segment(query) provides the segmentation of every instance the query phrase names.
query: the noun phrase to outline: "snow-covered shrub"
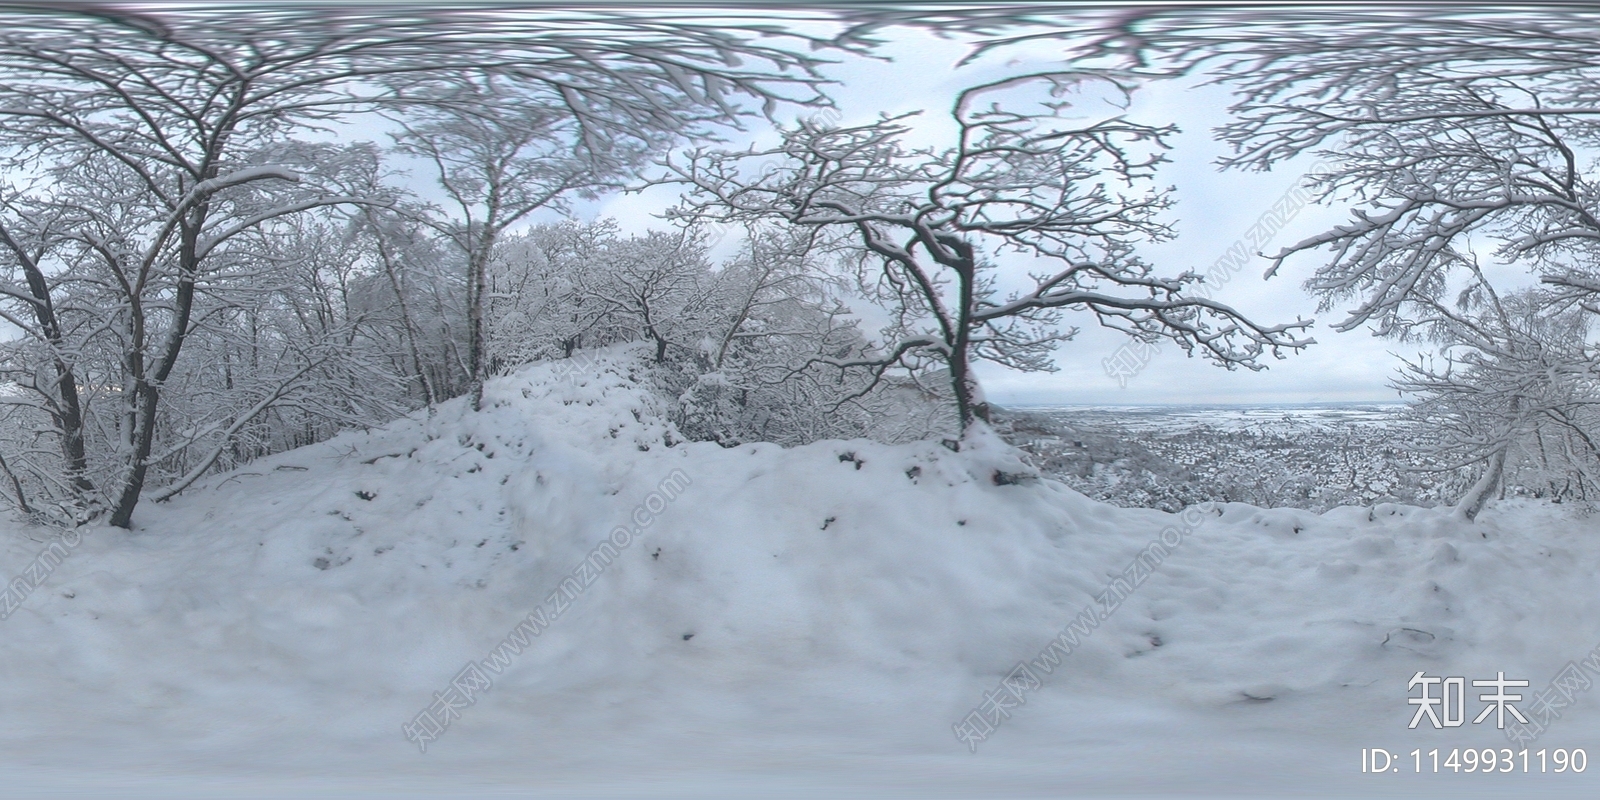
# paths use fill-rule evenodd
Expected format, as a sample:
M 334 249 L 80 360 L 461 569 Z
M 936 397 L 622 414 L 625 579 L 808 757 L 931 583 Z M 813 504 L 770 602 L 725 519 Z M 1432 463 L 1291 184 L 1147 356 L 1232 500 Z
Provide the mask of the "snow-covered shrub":
M 873 381 L 870 376 L 838 369 L 829 360 L 866 358 L 871 349 L 804 238 L 789 230 L 749 230 L 739 253 L 721 265 L 711 263 L 707 237 L 693 229 L 622 237 L 614 220 L 586 224 L 571 221 L 537 227 L 502 242 L 489 268 L 487 352 L 496 370 L 503 372 L 532 361 L 568 357 L 582 349 L 643 341 L 652 347 L 651 377 L 658 391 L 678 400 L 675 422 L 689 437 L 728 445 L 760 440 L 792 445 L 824 439 L 869 436 L 891 441 L 925 437 L 932 431 L 923 406 L 932 398 L 896 379 Z
M 1499 298 L 1485 281 L 1461 298 L 1461 312 L 1437 324 L 1433 337 L 1442 344 L 1439 357 L 1407 362 L 1395 386 L 1414 397 L 1408 417 L 1434 434 L 1421 447 L 1443 469 L 1477 467 L 1479 479 L 1466 494 L 1461 506 L 1472 516 L 1490 497 L 1511 493 L 1563 499 L 1600 499 L 1600 410 L 1600 381 L 1594 367 L 1599 354 L 1587 340 L 1590 322 L 1587 312 L 1547 290 L 1523 290 Z

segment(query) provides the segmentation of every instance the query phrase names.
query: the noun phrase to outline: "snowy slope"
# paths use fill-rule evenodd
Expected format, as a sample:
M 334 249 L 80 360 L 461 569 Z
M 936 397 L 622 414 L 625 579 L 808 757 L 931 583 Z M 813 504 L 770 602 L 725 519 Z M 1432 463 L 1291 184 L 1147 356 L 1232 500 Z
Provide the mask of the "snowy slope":
M 1511 790 L 1592 795 L 1600 765 L 1582 775 L 1360 775 L 1361 748 L 1509 747 L 1492 726 L 1407 731 L 1411 674 L 1526 677 L 1541 689 L 1561 666 L 1600 645 L 1600 522 L 1557 506 L 1508 504 L 1467 525 L 1438 510 L 1341 508 L 1322 515 L 1235 505 L 1181 516 L 1097 504 L 1054 482 L 1036 480 L 997 439 L 957 454 L 936 443 L 827 442 L 791 449 L 681 442 L 642 381 L 638 353 L 623 348 L 575 363 L 535 365 L 490 385 L 480 414 L 455 401 L 435 412 L 263 460 L 139 512 L 134 533 L 96 528 L 0 628 L 0 764 L 13 797 L 59 789 L 104 796 L 687 796 L 1052 796 L 1144 792 L 1350 795 L 1382 790 L 1493 797 Z M 972 755 L 951 731 L 1019 661 L 1030 660 L 1170 525 L 1184 529 L 1183 541 Z M 421 753 L 401 732 L 468 663 L 490 660 L 492 684 Z M 1539 746 L 1600 748 L 1600 688 L 1577 699 Z M 0 544 L 0 575 L 22 574 L 50 532 L 15 528 Z M 519 624 L 541 615 L 525 649 L 500 647 Z M 603 541 L 626 541 L 582 568 Z

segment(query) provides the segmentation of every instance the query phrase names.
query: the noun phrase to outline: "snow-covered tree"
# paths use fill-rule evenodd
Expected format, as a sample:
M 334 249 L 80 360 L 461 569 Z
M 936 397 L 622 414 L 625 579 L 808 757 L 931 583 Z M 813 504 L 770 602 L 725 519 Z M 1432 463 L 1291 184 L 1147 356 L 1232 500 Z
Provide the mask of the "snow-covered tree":
M 1595 174 L 1581 152 L 1600 142 L 1600 127 L 1590 109 L 1600 66 L 1561 63 L 1540 48 L 1537 28 L 1513 47 L 1503 32 L 1442 43 L 1402 33 L 1356 39 L 1336 31 L 1289 46 L 1274 44 L 1227 67 L 1228 79 L 1241 87 L 1240 119 L 1221 130 L 1238 151 L 1232 165 L 1265 168 L 1313 148 L 1335 166 L 1319 183 L 1324 200 L 1352 203 L 1352 220 L 1275 253 L 1275 265 L 1298 254 L 1324 249 L 1332 253 L 1305 284 L 1327 306 L 1354 302 L 1338 331 L 1371 325 L 1377 335 L 1404 338 L 1423 332 L 1448 349 L 1443 371 L 1409 364 L 1397 385 L 1418 395 L 1418 413 L 1436 415 L 1443 447 L 1459 463 L 1481 465 L 1481 478 L 1460 500 L 1461 513 L 1473 518 L 1532 447 L 1547 467 L 1554 453 L 1564 475 L 1583 491 L 1593 467 L 1590 438 L 1600 434 L 1587 410 L 1594 355 L 1584 343 L 1584 322 L 1571 313 L 1552 315 L 1546 294 L 1522 294 L 1503 304 L 1478 269 L 1474 245 L 1487 246 L 1501 260 L 1553 276 L 1567 273 L 1574 258 L 1592 261 L 1600 234 Z M 1445 300 L 1454 292 L 1464 292 L 1454 311 Z
M 569 193 L 581 192 L 593 199 L 594 189 L 632 158 L 603 159 L 582 151 L 581 124 L 567 109 L 524 98 L 472 75 L 430 86 L 427 99 L 405 109 L 409 117 L 400 120 L 404 133 L 396 137 L 400 153 L 425 159 L 448 200 L 446 205 L 420 217 L 440 232 L 466 268 L 467 372 L 474 405 L 481 401 L 482 382 L 492 369 L 486 349 L 485 317 L 489 264 L 499 242 L 513 226 L 523 223 L 530 214 L 545 208 L 562 209 Z
M 415 222 L 421 211 L 405 210 L 398 212 L 366 206 L 352 220 L 355 234 L 366 239 L 366 249 L 375 268 L 353 286 L 351 298 L 355 313 L 367 319 L 370 333 L 393 340 L 389 349 L 396 356 L 395 372 L 405 375 L 423 405 L 431 407 L 435 402 L 464 392 L 468 382 L 460 332 L 467 328 L 461 301 L 465 294 L 462 274 L 448 254 L 448 245 Z
M 1059 326 L 1062 309 L 1086 310 L 1104 325 L 1146 338 L 1166 337 L 1227 367 L 1261 368 L 1260 355 L 1305 347 L 1311 341 L 1295 335 L 1310 324 L 1259 325 L 1224 304 L 1184 292 L 1199 277 L 1191 272 L 1162 278 L 1134 253 L 1137 244 L 1171 235 L 1158 214 L 1170 204 L 1166 192 L 1148 188 L 1171 129 L 1142 125 L 1118 115 L 1075 119 L 1071 94 L 1101 87 L 1120 93 L 1127 87 L 1081 73 L 1025 74 L 961 91 L 952 109 L 957 141 L 945 149 L 917 149 L 904 143 L 911 130 L 906 116 L 841 129 L 807 121 L 784 131 L 781 145 L 762 151 L 695 150 L 683 161 L 668 161 L 669 180 L 690 185 L 692 194 L 676 215 L 694 221 L 775 222 L 815 230 L 836 252 L 850 253 L 859 270 L 860 289 L 892 311 L 881 355 L 860 359 L 819 357 L 816 361 L 881 377 L 894 367 L 912 371 L 945 370 L 963 433 L 986 417 L 986 407 L 971 368 L 975 358 L 1025 370 L 1052 369 L 1052 349 L 1074 333 Z M 1010 259 L 1029 261 L 1040 270 L 1023 278 L 1024 268 L 1005 267 Z M 1022 289 L 1005 294 L 1011 283 L 1026 283 Z
M 1273 273 L 1290 257 L 1327 250 L 1306 286 L 1327 308 L 1352 304 L 1336 331 L 1370 326 L 1381 337 L 1431 339 L 1446 349 L 1441 369 L 1410 363 L 1399 384 L 1420 394 L 1419 413 L 1440 413 L 1444 450 L 1480 467 L 1482 480 L 1461 499 L 1460 510 L 1473 517 L 1515 464 L 1521 442 L 1562 440 L 1577 447 L 1563 469 L 1582 487 L 1586 440 L 1600 432 L 1587 421 L 1585 391 L 1579 388 L 1594 363 L 1571 303 L 1542 308 L 1530 293 L 1498 305 L 1491 288 L 1477 269 L 1477 248 L 1574 290 L 1588 279 L 1570 276 L 1574 264 L 1594 263 L 1600 235 L 1600 194 L 1590 153 L 1600 141 L 1600 57 L 1600 23 L 1556 8 L 1484 9 L 1465 15 L 1441 7 L 1396 14 L 1369 8 L 1224 10 L 1154 7 L 1107 10 L 1077 17 L 1065 28 L 1057 10 L 1031 6 L 1012 13 L 957 9 L 926 21 L 977 36 L 984 51 L 1048 39 L 1060 43 L 1072 58 L 1155 77 L 1204 75 L 1235 90 L 1234 118 L 1218 132 L 1236 151 L 1224 164 L 1233 168 L 1269 169 L 1311 152 L 1333 165 L 1315 180 L 1322 202 L 1349 204 L 1351 220 L 1274 253 Z
M 569 122 L 575 139 L 595 153 L 642 130 L 690 134 L 747 112 L 741 101 L 818 103 L 816 58 L 773 44 L 767 32 L 628 11 L 571 12 L 438 11 L 423 15 L 315 8 L 217 14 L 203 10 L 87 7 L 5 11 L 0 18 L 0 154 L 12 185 L 6 190 L 11 317 L 44 354 L 28 391 L 60 442 L 62 483 L 79 520 L 106 512 L 112 525 L 128 527 L 155 459 L 161 405 L 203 308 L 196 305 L 255 231 L 289 215 L 335 204 L 371 204 L 374 198 L 342 195 L 315 159 L 292 166 L 281 157 L 306 150 L 287 146 L 301 133 L 367 110 L 438 108 L 444 101 L 428 91 L 444 84 L 493 86 L 498 100 Z M 115 431 L 86 428 L 83 391 L 124 407 Z M 96 482 L 84 460 L 94 445 L 113 453 L 118 467 Z M 118 362 L 118 374 L 88 381 L 81 359 L 105 356 Z
M 883 398 L 855 397 L 869 387 L 860 379 L 845 380 L 808 362 L 821 355 L 842 357 L 865 354 L 867 344 L 827 283 L 835 278 L 808 253 L 809 242 L 784 230 L 751 230 L 738 254 L 721 265 L 711 264 L 704 235 L 692 229 L 622 237 L 614 220 L 585 224 L 572 221 L 538 226 L 502 239 L 488 269 L 486 352 L 494 369 L 503 370 L 538 359 L 570 357 L 580 348 L 641 341 L 651 345 L 658 389 L 679 398 L 679 424 L 688 436 L 728 443 L 758 440 L 795 444 L 833 435 L 858 436 L 868 433 L 869 406 Z
M 1479 465 L 1479 477 L 1459 500 L 1458 507 L 1465 517 L 1472 520 L 1504 486 L 1558 498 L 1587 497 L 1600 488 L 1600 453 L 1595 436 L 1600 424 L 1595 408 L 1600 399 L 1595 348 L 1587 341 L 1591 318 L 1558 293 L 1540 289 L 1525 289 L 1500 296 L 1473 264 L 1474 283 L 1451 304 L 1437 303 L 1428 319 L 1429 341 L 1439 345 L 1439 355 L 1406 361 L 1394 387 L 1414 397 L 1407 416 L 1430 432 L 1421 451 L 1440 473 Z
M 572 220 L 538 225 L 500 240 L 488 265 L 485 296 L 486 352 L 490 369 L 503 370 L 541 359 L 566 358 L 583 348 L 632 340 L 623 337 L 611 315 L 615 310 L 591 297 L 585 285 L 602 279 L 593 273 L 608 271 L 610 248 L 618 241 L 618 226 L 614 220 L 604 219 L 589 223 Z
M 313 443 L 344 429 L 364 427 L 387 421 L 413 407 L 406 395 L 406 372 L 395 368 L 394 353 L 351 296 L 369 279 L 371 254 L 341 214 L 291 216 L 256 234 L 224 281 L 216 281 L 198 307 L 205 313 L 189 333 L 190 354 L 167 379 L 151 468 L 163 483 L 150 497 L 158 501 L 171 497 L 214 468 L 230 469 L 261 455 Z
M 909 409 L 899 408 L 890 386 L 874 392 L 874 380 L 866 374 L 845 374 L 818 364 L 817 358 L 861 358 L 871 354 L 870 346 L 840 295 L 837 269 L 814 249 L 813 232 L 804 228 L 750 228 L 739 253 L 724 263 L 707 283 L 699 316 L 702 335 L 694 361 L 694 381 L 680 393 L 684 416 L 681 425 L 687 434 L 731 445 L 746 441 L 768 441 L 791 445 L 829 438 L 872 436 L 893 440 L 903 439 L 896 427 L 909 424 L 920 438 L 930 429 L 907 419 Z

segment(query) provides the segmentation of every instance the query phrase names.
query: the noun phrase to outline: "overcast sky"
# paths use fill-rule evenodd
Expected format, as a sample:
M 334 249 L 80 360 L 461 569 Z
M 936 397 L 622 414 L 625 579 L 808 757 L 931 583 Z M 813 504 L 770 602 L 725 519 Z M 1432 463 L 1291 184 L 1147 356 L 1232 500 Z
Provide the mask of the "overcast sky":
M 1088 314 L 1068 317 L 1082 331 L 1057 351 L 1058 372 L 1025 374 L 988 364 L 979 365 L 979 375 L 990 400 L 1003 404 L 1305 403 L 1398 400 L 1398 395 L 1386 385 L 1398 364 L 1397 353 L 1415 357 L 1418 346 L 1377 339 L 1365 330 L 1337 333 L 1329 325 L 1342 317 L 1343 306 L 1322 314 L 1300 286 L 1318 264 L 1317 253 L 1287 263 L 1275 278 L 1263 280 L 1268 260 L 1256 258 L 1213 296 L 1263 322 L 1288 322 L 1297 317 L 1316 318 L 1315 345 L 1260 372 L 1222 369 L 1169 343 L 1124 387 L 1106 373 L 1103 364 L 1128 337 L 1099 327 Z M 1140 122 L 1178 124 L 1182 129 L 1159 182 L 1177 187 L 1177 240 L 1145 249 L 1144 256 L 1165 275 L 1210 268 L 1310 167 L 1310 161 L 1287 164 L 1270 173 L 1218 172 L 1214 162 L 1226 149 L 1212 140 L 1212 128 L 1225 119 L 1228 93 L 1217 88 L 1157 83 L 1141 90 L 1128 114 Z M 921 144 L 941 143 L 946 130 L 937 125 L 958 89 L 1003 75 L 1062 65 L 1048 61 L 1048 49 L 999 54 L 958 70 L 955 65 L 967 51 L 963 45 L 916 32 L 902 32 L 882 52 L 894 61 L 852 60 L 829 71 L 841 83 L 829 91 L 839 102 L 843 124 L 868 122 L 880 114 L 925 109 L 927 120 L 918 130 Z M 627 232 L 664 225 L 652 216 L 671 203 L 675 192 L 659 187 L 644 193 L 611 198 L 587 212 L 616 217 Z M 1260 249 L 1269 252 L 1323 230 L 1347 218 L 1348 209 L 1307 206 Z

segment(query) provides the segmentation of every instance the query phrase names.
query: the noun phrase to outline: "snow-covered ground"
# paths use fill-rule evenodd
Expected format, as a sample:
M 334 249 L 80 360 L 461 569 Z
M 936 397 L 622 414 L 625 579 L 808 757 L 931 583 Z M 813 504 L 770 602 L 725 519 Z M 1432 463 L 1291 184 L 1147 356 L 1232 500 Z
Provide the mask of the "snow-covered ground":
M 1454 504 L 1478 478 L 1473 469 L 1448 463 L 1432 452 L 1438 431 L 1405 418 L 1403 404 L 1341 404 L 1321 406 L 1145 406 L 1141 407 L 1041 406 L 1006 408 L 997 418 L 1008 441 L 1026 451 L 1031 464 L 1089 497 L 1123 507 L 1157 508 L 1175 512 L 1202 502 L 1241 502 L 1268 508 L 1291 507 L 1322 512 L 1339 506 L 1402 503 L 1424 507 Z M 1550 497 L 1552 487 L 1537 468 L 1510 471 L 1506 490 L 1516 496 Z
M 1535 690 L 1600 644 L 1600 521 L 1570 507 L 1510 501 L 1465 524 L 1441 509 L 1343 507 L 1323 514 L 1232 505 L 1177 515 L 1098 504 L 1056 482 L 1037 479 L 995 438 L 957 454 L 936 443 L 828 442 L 790 449 L 681 442 L 640 380 L 636 356 L 619 349 L 579 364 L 536 365 L 490 385 L 480 414 L 454 401 L 436 412 L 265 459 L 139 512 L 134 532 L 92 528 L 0 629 L 0 796 L 227 797 L 974 797 L 1134 795 L 1433 796 L 1594 795 L 1600 763 L 1583 773 L 1409 774 L 1412 749 L 1512 746 L 1493 723 L 1407 730 L 1411 675 L 1527 678 Z M 973 752 L 952 731 L 1019 662 L 1030 662 L 1165 531 L 1180 543 L 1050 672 Z M 423 752 L 403 732 L 472 662 L 489 682 Z M 1533 748 L 1583 748 L 1600 759 L 1600 688 L 1578 694 Z M 14 526 L 0 541 L 0 575 L 22 576 L 53 534 Z M 1403 754 L 1401 774 L 1361 774 L 1363 747 Z M 525 650 L 502 646 L 528 619 Z
M 1337 404 L 1273 404 L 1249 406 L 1231 405 L 1103 406 L 1019 405 L 1017 410 L 1056 416 L 1094 427 L 1114 427 L 1136 433 L 1171 434 L 1203 427 L 1221 430 L 1287 434 L 1298 434 L 1308 430 L 1347 430 L 1353 426 L 1386 428 L 1399 424 L 1398 413 L 1405 406 L 1400 403 L 1341 403 Z

